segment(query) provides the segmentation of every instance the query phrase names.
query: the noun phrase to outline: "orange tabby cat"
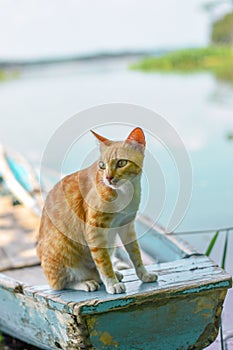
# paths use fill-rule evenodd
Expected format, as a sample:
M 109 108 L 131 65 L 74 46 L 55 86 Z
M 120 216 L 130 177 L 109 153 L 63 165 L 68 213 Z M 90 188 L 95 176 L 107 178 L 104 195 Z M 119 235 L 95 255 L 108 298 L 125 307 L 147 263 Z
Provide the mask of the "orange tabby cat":
M 144 134 L 141 128 L 135 128 L 129 135 L 125 141 L 111 141 L 93 132 L 100 144 L 100 158 L 89 167 L 67 176 L 60 181 L 48 194 L 42 215 L 37 250 L 44 272 L 50 285 L 54 289 L 72 288 L 78 290 L 93 291 L 99 289 L 99 283 L 103 282 L 108 293 L 121 293 L 125 291 L 125 285 L 121 282 L 123 275 L 114 270 L 110 258 L 115 242 L 116 235 L 118 234 L 128 253 L 135 268 L 138 277 L 144 282 L 154 282 L 157 278 L 156 274 L 147 272 L 143 265 L 134 227 L 134 221 L 139 206 L 141 190 L 140 182 L 146 142 Z

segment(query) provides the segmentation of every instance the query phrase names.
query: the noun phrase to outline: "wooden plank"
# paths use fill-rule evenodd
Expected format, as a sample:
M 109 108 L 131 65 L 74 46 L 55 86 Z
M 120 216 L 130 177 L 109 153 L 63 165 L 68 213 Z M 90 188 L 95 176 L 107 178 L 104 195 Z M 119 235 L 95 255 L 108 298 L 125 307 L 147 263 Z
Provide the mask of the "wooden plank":
M 35 246 L 39 224 L 39 218 L 31 213 L 28 209 L 22 206 L 12 206 L 10 197 L 1 197 L 0 200 L 0 261 L 0 271 L 3 271 L 7 269 L 34 265 L 40 263 L 36 255 L 36 248 Z
M 13 279 L 20 280 L 21 284 L 33 286 L 47 285 L 47 281 L 43 273 L 42 269 L 40 265 L 37 266 L 27 267 L 26 267 L 15 269 L 8 270 L 4 271 L 4 275 Z
M 217 264 L 215 263 L 207 257 L 203 255 L 204 256 L 192 257 L 188 259 L 181 259 L 173 262 L 169 262 L 160 264 L 156 264 L 146 267 L 150 271 L 154 270 L 160 274 L 160 276 L 168 274 L 172 275 L 175 274 L 177 275 L 181 272 L 191 271 L 195 271 L 195 270 L 200 272 L 205 269 L 211 267 L 217 267 Z M 47 284 L 41 267 L 39 266 L 34 267 L 9 270 L 5 271 L 5 275 L 18 280 L 25 284 L 34 285 Z M 139 279 L 135 274 L 134 268 L 121 271 L 124 275 L 124 281 L 136 281 Z M 37 281 L 37 283 L 33 282 Z
M 0 247 L 0 264 L 1 268 L 0 271 L 3 271 L 9 269 L 9 268 L 12 264 L 12 263 L 6 253 L 3 247 Z
M 122 271 L 125 276 L 123 280 L 126 284 L 126 293 L 113 295 L 107 294 L 102 286 L 100 290 L 94 293 L 89 293 L 85 292 L 68 290 L 60 291 L 52 291 L 47 285 L 28 287 L 26 286 L 31 284 L 30 276 L 34 275 L 37 270 L 37 276 L 43 273 L 39 268 L 32 268 L 28 269 L 28 273 L 24 275 L 23 282 L 28 282 L 24 289 L 24 294 L 32 296 L 37 300 L 45 302 L 49 299 L 51 303 L 54 303 L 54 308 L 60 310 L 68 304 L 72 303 L 73 313 L 76 315 L 80 313 L 89 313 L 102 312 L 102 306 L 105 310 L 115 308 L 119 305 L 123 307 L 135 302 L 135 297 L 139 301 L 143 302 L 144 298 L 149 298 L 154 295 L 158 298 L 165 293 L 168 295 L 177 295 L 186 293 L 197 293 L 204 290 L 224 288 L 230 288 L 231 284 L 231 276 L 227 274 L 208 258 L 204 256 L 202 257 L 193 257 L 169 263 L 151 265 L 147 269 L 155 271 L 159 274 L 158 282 L 149 284 L 143 283 L 137 278 L 133 269 Z M 10 276 L 15 279 L 20 280 L 20 269 L 13 271 L 6 271 L 5 274 Z M 4 282 L 0 279 L 0 285 L 4 286 Z M 87 301 L 88 306 L 84 305 Z

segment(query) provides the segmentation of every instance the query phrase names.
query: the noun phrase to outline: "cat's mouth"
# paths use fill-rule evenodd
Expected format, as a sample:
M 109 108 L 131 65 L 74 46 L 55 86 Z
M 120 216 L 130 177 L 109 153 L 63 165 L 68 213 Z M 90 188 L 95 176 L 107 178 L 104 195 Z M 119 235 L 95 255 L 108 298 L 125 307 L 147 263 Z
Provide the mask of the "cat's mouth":
M 110 188 L 114 189 L 115 190 L 120 189 L 126 182 L 125 180 L 121 179 L 117 180 L 119 179 L 112 179 L 109 181 L 108 179 L 104 178 L 103 179 L 104 184 Z
M 115 189 L 119 188 L 121 184 L 120 184 L 118 180 L 114 179 L 112 179 L 109 181 L 108 179 L 104 178 L 103 177 L 103 181 L 105 185 L 113 189 Z

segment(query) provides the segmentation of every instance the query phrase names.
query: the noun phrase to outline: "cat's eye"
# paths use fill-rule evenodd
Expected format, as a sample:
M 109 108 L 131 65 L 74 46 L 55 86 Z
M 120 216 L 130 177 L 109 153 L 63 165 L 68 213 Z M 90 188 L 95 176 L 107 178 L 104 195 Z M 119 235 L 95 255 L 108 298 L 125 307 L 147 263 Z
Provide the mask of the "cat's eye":
M 99 168 L 103 170 L 106 169 L 106 166 L 104 162 L 102 161 L 100 161 L 98 165 L 99 165 Z
M 121 168 L 127 165 L 128 161 L 123 159 L 119 160 L 117 163 L 117 167 Z

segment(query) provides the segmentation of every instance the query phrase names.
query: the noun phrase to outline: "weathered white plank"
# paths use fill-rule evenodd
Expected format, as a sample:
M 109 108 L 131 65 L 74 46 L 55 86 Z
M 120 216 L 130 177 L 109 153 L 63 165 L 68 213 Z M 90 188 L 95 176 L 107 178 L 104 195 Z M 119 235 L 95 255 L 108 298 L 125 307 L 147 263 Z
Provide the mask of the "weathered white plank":
M 155 270 L 153 271 L 159 272 L 160 275 L 171 274 L 175 273 L 178 274 L 182 271 L 182 272 L 189 271 L 194 271 L 196 270 L 200 272 L 204 269 L 208 267 L 217 266 L 214 262 L 207 257 L 203 255 L 204 256 L 194 256 L 187 259 L 181 259 L 176 261 L 151 265 L 146 267 L 150 271 Z M 33 285 L 37 285 L 46 284 L 46 280 L 43 273 L 42 268 L 39 266 L 29 268 L 25 267 L 26 268 L 8 270 L 4 272 L 6 275 L 19 280 L 26 284 Z M 134 269 L 128 269 L 121 272 L 124 274 L 124 281 L 138 280 Z
M 39 219 L 23 206 L 12 206 L 10 197 L 0 197 L 0 271 L 3 271 L 7 269 L 18 267 L 29 266 L 34 265 L 39 263 L 36 253 L 35 245 L 37 237 L 39 224 Z
M 205 256 L 198 256 L 180 260 L 170 263 L 150 265 L 147 269 L 155 271 L 159 274 L 158 282 L 149 284 L 143 283 L 137 278 L 133 269 L 123 271 L 124 277 L 123 281 L 126 283 L 126 294 L 116 295 L 111 295 L 107 294 L 102 286 L 100 290 L 94 293 L 68 290 L 64 291 L 51 291 L 47 285 L 42 286 L 24 287 L 24 294 L 32 296 L 37 300 L 45 302 L 49 301 L 56 309 L 60 310 L 70 303 L 73 303 L 74 309 L 74 314 L 78 313 L 80 304 L 87 302 L 94 305 L 103 304 L 107 307 L 107 302 L 111 301 L 115 301 L 114 306 L 120 300 L 125 300 L 127 306 L 129 299 L 134 298 L 143 300 L 144 296 L 157 295 L 157 298 L 165 293 L 169 294 L 196 293 L 202 290 L 225 288 L 229 288 L 231 283 L 231 277 Z M 36 267 L 24 269 L 24 275 L 20 276 L 20 270 L 10 271 L 6 271 L 6 275 L 10 276 L 16 279 L 21 280 L 28 285 L 33 284 L 30 276 L 37 274 L 42 274 L 42 270 Z M 0 285 L 4 285 L 4 281 L 0 279 Z M 94 307 L 91 311 L 98 310 Z

